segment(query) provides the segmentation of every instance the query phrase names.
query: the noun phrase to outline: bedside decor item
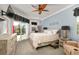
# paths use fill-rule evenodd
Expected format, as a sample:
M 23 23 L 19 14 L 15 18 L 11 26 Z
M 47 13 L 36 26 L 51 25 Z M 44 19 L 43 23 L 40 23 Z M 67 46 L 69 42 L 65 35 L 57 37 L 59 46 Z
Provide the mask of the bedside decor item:
M 61 29 L 61 37 L 66 38 L 68 38 L 68 35 L 70 31 L 70 27 L 68 26 L 62 26 Z

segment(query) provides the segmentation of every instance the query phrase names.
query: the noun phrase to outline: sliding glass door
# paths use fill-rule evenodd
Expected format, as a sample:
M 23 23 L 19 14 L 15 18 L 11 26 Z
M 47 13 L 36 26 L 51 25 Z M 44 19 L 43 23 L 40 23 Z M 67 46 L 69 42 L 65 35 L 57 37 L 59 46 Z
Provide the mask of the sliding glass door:
M 29 29 L 29 24 L 27 23 L 22 22 L 20 23 L 20 27 L 21 31 L 20 29 L 21 36 L 21 40 L 28 39 Z
M 14 33 L 17 33 L 17 41 L 19 41 L 23 40 L 28 39 L 29 28 L 29 24 L 25 22 L 17 21 L 13 21 L 14 27 Z

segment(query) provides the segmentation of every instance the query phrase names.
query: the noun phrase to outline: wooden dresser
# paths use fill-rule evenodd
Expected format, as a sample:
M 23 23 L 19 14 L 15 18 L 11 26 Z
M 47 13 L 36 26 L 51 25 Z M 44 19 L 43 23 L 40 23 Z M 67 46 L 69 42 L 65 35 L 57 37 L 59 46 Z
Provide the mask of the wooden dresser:
M 11 54 L 15 54 L 16 50 L 17 35 L 15 34 L 10 35 L 6 34 L 2 34 L 4 35 L 0 35 L 0 55 Z

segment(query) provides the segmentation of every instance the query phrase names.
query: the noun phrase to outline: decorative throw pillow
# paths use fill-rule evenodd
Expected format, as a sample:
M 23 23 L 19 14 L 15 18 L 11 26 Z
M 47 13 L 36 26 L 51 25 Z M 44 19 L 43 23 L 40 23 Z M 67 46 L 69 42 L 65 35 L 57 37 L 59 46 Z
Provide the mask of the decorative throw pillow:
M 52 30 L 52 34 L 57 34 L 57 31 L 59 30 Z

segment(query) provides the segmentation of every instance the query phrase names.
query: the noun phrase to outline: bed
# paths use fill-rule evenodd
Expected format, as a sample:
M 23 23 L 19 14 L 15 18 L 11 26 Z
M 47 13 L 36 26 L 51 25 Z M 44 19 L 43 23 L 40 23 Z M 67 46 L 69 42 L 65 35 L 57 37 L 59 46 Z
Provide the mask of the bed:
M 31 33 L 30 36 L 30 40 L 32 43 L 32 45 L 35 49 L 42 46 L 48 45 L 55 41 L 56 40 L 58 40 L 59 36 L 58 38 L 58 34 L 56 34 L 57 30 L 53 32 L 51 31 L 45 31 L 41 33 Z

